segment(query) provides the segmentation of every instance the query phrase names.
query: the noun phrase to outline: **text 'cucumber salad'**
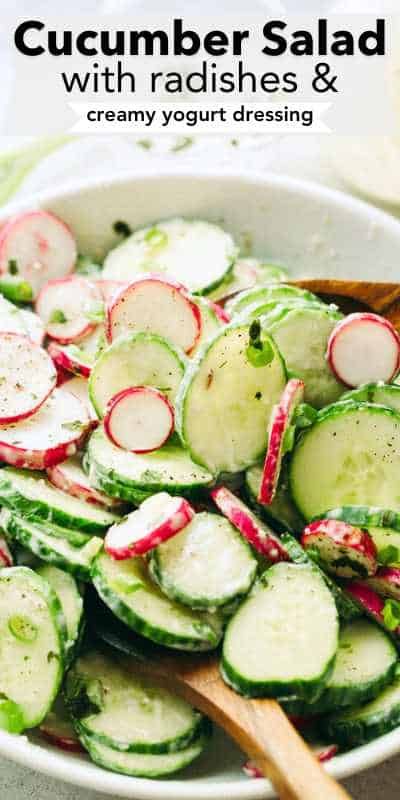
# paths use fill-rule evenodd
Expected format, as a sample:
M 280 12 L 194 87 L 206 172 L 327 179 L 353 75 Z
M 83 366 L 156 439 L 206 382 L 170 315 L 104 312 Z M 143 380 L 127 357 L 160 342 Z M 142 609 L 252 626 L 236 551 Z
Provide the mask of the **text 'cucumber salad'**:
M 121 219 L 115 225 L 116 244 L 102 264 L 78 252 L 74 235 L 65 223 L 49 212 L 37 210 L 9 219 L 0 232 L 0 728 L 15 735 L 37 728 L 44 739 L 70 752 L 85 752 L 100 767 L 130 776 L 161 778 L 184 768 L 201 754 L 212 736 L 210 721 L 180 698 L 143 677 L 135 662 L 155 659 L 165 648 L 193 653 L 216 651 L 223 681 L 247 698 L 276 697 L 323 762 L 340 751 L 366 743 L 400 725 L 400 385 L 400 338 L 390 322 L 371 313 L 344 314 L 311 293 L 287 282 L 286 270 L 255 258 L 242 258 L 229 232 L 202 220 L 171 219 L 134 231 Z M 243 768 L 250 778 L 261 774 L 250 761 Z

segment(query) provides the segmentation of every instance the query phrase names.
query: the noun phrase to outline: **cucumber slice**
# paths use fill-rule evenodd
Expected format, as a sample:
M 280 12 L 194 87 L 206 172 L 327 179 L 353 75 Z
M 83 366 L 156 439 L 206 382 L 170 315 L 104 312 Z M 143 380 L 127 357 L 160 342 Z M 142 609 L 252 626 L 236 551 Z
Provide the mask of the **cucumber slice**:
M 103 534 L 113 524 L 118 521 L 118 517 L 101 508 L 69 495 L 54 487 L 42 473 L 27 472 L 8 467 L 0 470 L 0 500 L 2 504 L 19 514 L 23 514 L 26 518 L 41 522 L 45 521 L 53 524 L 71 528 L 91 534 Z
M 61 692 L 56 699 L 52 707 L 41 724 L 39 730 L 43 738 L 55 747 L 68 752 L 81 753 L 84 751 L 75 732 L 64 702 Z
M 400 513 L 389 509 L 376 506 L 352 505 L 347 505 L 331 509 L 324 514 L 324 518 L 329 519 L 339 520 L 365 528 L 391 528 L 400 533 Z
M 321 721 L 321 727 L 327 735 L 345 746 L 359 746 L 391 731 L 399 726 L 400 722 L 400 677 L 398 676 L 392 685 L 384 689 L 377 698 L 363 706 L 342 711 L 331 715 Z
M 291 300 L 299 300 L 305 302 L 311 302 L 320 305 L 324 305 L 317 296 L 310 292 L 294 286 L 283 284 L 272 285 L 268 283 L 267 285 L 257 286 L 251 288 L 238 294 L 231 300 L 226 303 L 226 310 L 231 316 L 241 314 L 248 311 L 248 309 L 256 304 L 260 306 L 270 302 L 277 303 L 284 303 Z
M 345 393 L 341 398 L 341 401 L 349 401 L 373 403 L 386 406 L 400 413 L 400 387 L 392 384 L 374 383 L 370 383 Z
M 203 750 L 210 737 L 206 735 L 200 737 L 187 748 L 176 753 L 170 753 L 159 755 L 119 752 L 99 742 L 92 737 L 82 736 L 80 740 L 94 762 L 105 769 L 126 775 L 147 778 L 161 778 L 184 768 L 197 758 Z
M 389 636 L 375 624 L 362 618 L 346 625 L 340 631 L 339 646 L 333 671 L 320 698 L 313 705 L 294 701 L 283 705 L 287 713 L 297 715 L 317 714 L 343 707 L 363 704 L 374 698 L 387 686 L 392 683 L 395 675 L 397 662 L 397 651 Z
M 273 405 L 278 401 L 286 383 L 286 372 L 279 351 L 270 337 L 263 337 L 261 356 L 267 356 L 262 365 L 254 366 L 250 359 L 251 342 L 247 324 L 225 326 L 188 367 L 176 401 L 176 426 L 185 445 L 189 450 L 193 459 L 215 474 L 222 472 L 239 472 L 263 457 L 267 443 L 268 422 Z
M 99 417 L 103 417 L 106 413 L 107 405 L 111 398 L 124 389 L 134 386 L 151 386 L 163 392 L 173 403 L 183 376 L 185 364 L 185 356 L 171 343 L 159 335 L 141 332 L 118 338 L 111 346 L 104 350 L 91 371 L 89 382 L 89 393 L 90 399 Z
M 58 692 L 63 675 L 65 623 L 59 600 L 47 582 L 26 567 L 14 567 L 0 572 L 0 635 L 1 639 L 0 660 L 0 692 L 3 698 L 18 706 L 23 716 L 24 728 L 30 728 L 40 724 L 50 708 Z M 1 707 L 0 723 L 3 727 L 2 715 L 6 713 L 6 708 Z
M 166 649 L 148 639 L 139 635 L 118 619 L 112 611 L 102 602 L 94 589 L 88 588 L 85 598 L 85 604 L 89 634 L 93 641 L 97 641 L 102 645 L 106 645 L 121 654 L 132 657 L 140 661 L 157 658 L 162 651 L 165 655 Z
M 161 754 L 183 750 L 199 737 L 203 727 L 203 716 L 184 701 L 147 680 L 136 676 L 132 664 L 97 651 L 89 651 L 79 658 L 67 675 L 65 686 L 65 698 L 79 736 L 87 736 L 117 751 L 138 753 Z
M 112 496 L 136 503 L 139 494 L 143 500 L 143 492 L 146 496 L 161 491 L 166 491 L 173 494 L 190 494 L 208 486 L 213 482 L 213 475 L 193 462 L 188 453 L 179 446 L 168 444 L 158 451 L 146 454 L 134 454 L 119 449 L 109 441 L 104 432 L 100 426 L 93 434 L 88 444 L 86 465 L 89 469 L 89 476 L 92 483 L 96 485 L 103 480 L 117 486 L 121 485 L 126 491 L 126 495 L 120 495 L 101 486 L 101 488 Z
M 83 598 L 76 581 L 73 576 L 58 568 L 49 564 L 44 564 L 36 570 L 37 574 L 48 582 L 59 599 L 66 622 L 67 636 L 65 647 L 67 661 L 69 661 L 73 655 L 76 645 L 80 640 L 83 633 L 84 624 L 83 607 Z
M 263 324 L 275 341 L 285 361 L 288 371 L 295 376 L 303 380 L 305 384 L 305 401 L 318 408 L 336 401 L 344 391 L 344 386 L 335 378 L 328 365 L 325 357 L 328 340 L 331 332 L 338 322 L 342 319 L 342 315 L 326 307 L 303 307 L 299 306 L 280 313 L 275 320 L 267 317 Z
M 264 303 L 256 302 L 250 305 L 241 313 L 233 318 L 236 320 L 245 321 L 251 321 L 257 318 L 261 318 L 265 327 L 280 319 L 287 314 L 290 310 L 299 308 L 304 309 L 322 309 L 326 310 L 327 306 L 320 302 L 311 302 L 298 297 L 294 297 L 283 300 L 270 300 Z
M 240 257 L 235 263 L 232 272 L 228 277 L 226 281 L 210 293 L 210 298 L 216 302 L 258 285 L 272 284 L 284 282 L 288 277 L 287 271 L 284 267 L 266 262 L 254 257 Z
M 320 567 L 312 560 L 299 543 L 293 536 L 287 533 L 283 533 L 281 537 L 282 543 L 290 557 L 290 560 L 297 564 L 305 564 L 317 571 L 334 598 L 340 619 L 344 622 L 350 622 L 360 617 L 361 613 L 358 606 L 347 593 L 343 591 L 333 579 L 320 569 Z
M 47 526 L 31 522 L 11 512 L 7 509 L 3 509 L 0 515 L 0 525 L 10 537 L 14 538 L 21 544 L 42 560 L 55 565 L 84 581 L 90 580 L 90 572 L 92 563 L 103 543 L 102 539 L 95 537 L 90 538 L 87 544 L 81 547 L 74 547 L 65 539 L 57 538 L 47 533 Z
M 318 515 L 325 514 L 326 510 L 348 505 L 376 505 L 400 511 L 400 500 L 398 488 L 398 476 L 400 468 L 400 415 L 387 407 L 356 403 L 339 403 L 320 412 L 314 425 L 304 432 L 296 444 L 292 455 L 290 469 L 290 482 L 292 494 L 297 506 L 306 519 L 310 520 Z M 388 522 L 389 527 L 396 527 L 392 522 Z M 378 524 L 371 521 L 371 525 Z
M 225 681 L 241 694 L 252 697 L 268 697 L 295 696 L 313 701 L 319 697 L 332 671 L 338 645 L 338 619 L 335 603 L 321 576 L 311 566 L 282 563 L 273 566 L 264 573 L 248 598 L 244 602 L 228 624 L 223 644 L 222 673 Z
M 206 294 L 210 292 L 226 279 L 231 271 L 237 256 L 237 249 L 231 236 L 214 224 L 199 220 L 188 220 L 177 218 L 159 222 L 152 226 L 138 230 L 110 252 L 104 262 L 103 277 L 106 279 L 130 281 L 139 273 L 151 272 L 160 273 L 173 278 L 195 293 Z
M 167 596 L 183 603 L 195 609 L 213 609 L 230 603 L 243 597 L 250 589 L 257 573 L 257 563 L 247 543 L 227 520 L 215 514 L 205 512 L 197 514 L 189 524 L 178 534 L 152 551 L 150 558 L 150 573 Z
M 131 488 L 124 484 L 120 483 L 115 480 L 111 480 L 91 465 L 89 477 L 91 485 L 97 489 L 105 493 L 112 498 L 119 501 L 132 504 L 138 506 L 153 493 L 151 492 L 145 492 L 138 489 Z
M 145 564 L 142 559 L 138 558 L 116 562 L 102 551 L 96 559 L 92 571 L 93 582 L 102 600 L 114 613 L 117 617 L 134 630 L 155 642 L 177 649 L 202 651 L 216 648 L 222 635 L 222 630 L 218 619 L 195 612 L 168 599 L 149 579 Z
M 217 315 L 212 305 L 209 300 L 203 297 L 193 297 L 194 300 L 200 311 L 201 317 L 201 334 L 199 340 L 190 354 L 192 358 L 197 354 L 212 337 L 219 331 L 223 324 Z
M 263 470 L 263 466 L 258 464 L 246 470 L 245 476 L 244 491 L 249 504 L 261 518 L 278 528 L 280 532 L 287 531 L 294 533 L 298 533 L 304 528 L 304 521 L 295 506 L 290 496 L 288 476 L 287 470 L 284 463 L 283 467 L 275 496 L 273 502 L 268 506 L 264 506 L 258 503 L 258 498 L 261 485 Z

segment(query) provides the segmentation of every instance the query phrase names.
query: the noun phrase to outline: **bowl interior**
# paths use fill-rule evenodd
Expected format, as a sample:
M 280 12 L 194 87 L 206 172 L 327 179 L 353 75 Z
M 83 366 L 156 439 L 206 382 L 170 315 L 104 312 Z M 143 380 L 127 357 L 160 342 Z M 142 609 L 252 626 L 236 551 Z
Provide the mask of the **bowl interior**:
M 400 225 L 394 219 L 356 200 L 325 189 L 284 178 L 214 175 L 202 171 L 201 175 L 173 174 L 152 174 L 129 176 L 110 182 L 98 182 L 88 186 L 74 186 L 60 193 L 27 199 L 10 207 L 1 215 L 3 219 L 21 208 L 42 207 L 52 210 L 70 224 L 78 239 L 80 251 L 101 257 L 116 240 L 112 225 L 117 220 L 124 220 L 134 228 L 173 215 L 207 218 L 223 225 L 235 235 L 243 250 L 287 266 L 294 275 L 379 280 L 397 280 L 400 248 Z M 246 779 L 240 768 L 245 759 L 219 730 L 213 744 L 197 763 L 176 779 L 165 781 L 138 780 L 102 771 L 84 757 L 64 753 L 46 745 L 36 738 L 15 737 L 0 732 L 0 754 L 62 780 L 117 796 L 163 800 L 219 800 L 226 792 L 231 799 L 250 800 L 274 796 L 267 781 Z M 327 767 L 339 778 L 373 765 L 400 750 L 400 729 L 334 760 Z

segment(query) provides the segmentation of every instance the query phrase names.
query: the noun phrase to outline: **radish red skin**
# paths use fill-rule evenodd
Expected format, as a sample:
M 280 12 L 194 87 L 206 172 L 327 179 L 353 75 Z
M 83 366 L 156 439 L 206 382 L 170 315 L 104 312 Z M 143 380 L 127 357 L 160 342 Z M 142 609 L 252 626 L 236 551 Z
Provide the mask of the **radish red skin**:
M 113 528 L 116 528 L 118 524 L 110 528 L 106 536 L 104 544 L 105 551 L 115 560 L 123 560 L 144 555 L 153 549 L 174 536 L 178 533 L 191 522 L 195 515 L 194 509 L 186 499 L 182 498 L 175 498 L 181 502 L 171 517 L 166 519 L 154 529 L 147 533 L 139 540 L 135 540 L 130 544 L 119 546 L 112 545 L 113 533 Z
M 0 568 L 8 568 L 13 566 L 14 562 L 6 540 L 0 535 Z
M 272 563 L 277 563 L 285 560 L 289 560 L 288 554 L 281 544 L 278 538 L 271 532 L 267 528 L 263 523 L 259 522 L 253 513 L 228 489 L 224 487 L 219 487 L 211 490 L 211 495 L 214 501 L 221 512 L 233 524 L 255 549 L 263 555 Z
M 311 547 L 317 547 L 322 537 L 328 539 L 331 544 L 337 546 L 341 553 L 348 552 L 350 558 L 352 553 L 357 554 L 363 558 L 366 570 L 368 575 L 374 575 L 378 567 L 377 558 L 377 550 L 373 540 L 368 531 L 358 528 L 347 523 L 335 520 L 325 519 L 313 522 L 304 529 L 301 540 L 301 544 L 305 550 Z
M 70 355 L 55 342 L 50 342 L 47 350 L 58 370 L 60 369 L 67 373 L 67 380 L 69 377 L 69 373 L 80 376 L 85 378 L 89 378 L 91 373 L 91 367 L 70 357 Z
M 109 509 L 118 508 L 122 503 L 112 498 L 108 498 L 100 492 L 93 488 L 74 483 L 66 478 L 62 470 L 62 462 L 52 467 L 48 468 L 47 473 L 50 482 L 57 488 L 70 495 L 84 500 L 90 504 Z
M 369 615 L 375 618 L 377 622 L 387 629 L 385 624 L 383 610 L 384 612 L 385 602 L 381 596 L 376 593 L 373 589 L 368 586 L 367 582 L 359 582 L 354 581 L 346 584 L 345 589 L 358 604 Z M 393 632 L 398 638 L 400 635 L 400 625 Z
M 51 280 L 44 285 L 38 295 L 35 306 L 36 312 L 41 318 L 49 336 L 55 341 L 62 345 L 67 345 L 73 343 L 78 343 L 85 338 L 96 329 L 98 323 L 87 320 L 80 331 L 72 336 L 61 336 L 56 334 L 50 330 L 51 324 L 45 320 L 39 310 L 46 308 L 46 294 L 52 287 L 59 286 L 69 286 L 73 284 L 77 293 L 79 293 L 79 285 L 92 288 L 93 294 L 93 302 L 100 301 L 102 297 L 100 289 L 96 284 L 81 276 L 72 275 L 67 277 Z
M 377 592 L 380 596 L 388 598 L 393 598 L 400 601 L 400 569 L 395 567 L 380 567 L 374 576 L 366 581 L 367 584 L 372 590 Z
M 0 417 L 0 425 L 7 425 L 19 422 L 32 416 L 38 411 L 50 396 L 56 387 L 57 385 L 58 378 L 56 369 L 54 367 L 54 377 L 52 382 L 49 382 L 49 388 L 46 394 L 30 409 L 16 415 L 5 415 Z M 42 347 L 31 340 L 29 337 L 14 333 L 0 333 L 0 353 L 1 351 L 1 342 L 2 338 L 11 340 L 23 344 L 25 350 L 26 349 L 30 348 L 34 351 L 40 351 L 45 352 Z
M 273 410 L 271 419 L 269 441 L 264 466 L 258 501 L 265 505 L 270 505 L 274 497 L 279 478 L 282 459 L 282 450 L 285 433 L 290 423 L 297 405 L 303 401 L 305 385 L 303 381 L 296 379 L 291 379 L 287 383 L 279 403 Z
M 90 425 L 79 437 L 72 441 L 44 450 L 26 450 L 0 441 L 0 460 L 11 466 L 22 469 L 43 470 L 60 463 L 76 453 L 84 443 Z M 0 430 L 0 440 L 1 438 L 1 428 Z
M 367 323 L 381 326 L 390 334 L 397 349 L 397 357 L 395 357 L 392 370 L 387 376 L 377 376 L 376 380 L 383 380 L 389 383 L 396 375 L 400 368 L 400 336 L 390 321 L 378 315 L 368 312 L 351 313 L 336 325 L 331 334 L 328 341 L 326 358 L 333 373 L 338 380 L 345 385 L 351 388 L 356 388 L 361 384 L 357 382 L 353 383 L 345 379 L 337 365 L 335 355 L 335 347 L 339 337 L 344 331 L 348 331 L 350 326 L 357 325 L 361 323 Z M 361 383 L 371 382 L 375 379 L 370 376 Z
M 84 753 L 85 751 L 83 747 L 78 740 L 67 737 L 60 736 L 48 730 L 40 728 L 40 733 L 43 738 L 51 744 L 62 750 L 69 752 L 76 753 Z
M 324 763 L 330 760 L 336 756 L 339 749 L 336 744 L 328 744 L 326 745 L 310 745 L 311 748 L 319 762 Z M 253 761 L 247 761 L 242 768 L 247 777 L 257 779 L 261 779 L 265 777 L 261 771 Z
M 110 401 L 107 407 L 106 415 L 104 419 L 104 429 L 107 436 L 116 446 L 121 448 L 121 445 L 114 436 L 112 428 L 112 420 L 114 411 L 120 403 L 125 401 L 136 394 L 141 394 L 145 393 L 153 397 L 157 397 L 162 401 L 169 411 L 170 415 L 170 424 L 169 429 L 164 437 L 156 446 L 145 449 L 133 449 L 130 451 L 139 454 L 145 454 L 161 448 L 166 442 L 174 430 L 174 410 L 168 398 L 162 393 L 153 387 L 143 386 L 137 387 L 129 387 L 116 394 Z
M 231 321 L 230 316 L 227 312 L 222 306 L 217 303 L 210 301 L 210 304 L 213 310 L 218 318 L 222 323 L 227 324 Z
M 135 287 L 140 287 L 146 284 L 160 284 L 173 290 L 181 296 L 186 302 L 190 310 L 195 322 L 196 331 L 194 339 L 186 350 L 187 354 L 194 350 L 200 339 L 202 330 L 202 323 L 201 310 L 191 299 L 186 289 L 182 284 L 160 275 L 151 273 L 145 276 L 140 276 L 126 286 L 123 286 L 119 292 L 113 296 L 111 302 L 109 302 L 107 309 L 106 334 L 109 342 L 113 342 L 113 318 L 121 303 L 125 302 L 124 298 L 127 292 L 134 291 Z

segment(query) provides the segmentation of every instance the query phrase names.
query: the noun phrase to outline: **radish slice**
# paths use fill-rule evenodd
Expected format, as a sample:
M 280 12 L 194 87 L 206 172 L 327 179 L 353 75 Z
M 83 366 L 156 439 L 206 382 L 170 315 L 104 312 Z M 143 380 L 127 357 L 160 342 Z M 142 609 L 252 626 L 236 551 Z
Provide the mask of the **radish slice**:
M 366 582 L 369 587 L 383 597 L 392 598 L 400 602 L 400 569 L 393 567 L 381 567 L 376 573 L 374 577 L 368 579 Z
M 181 497 L 171 496 L 165 491 L 152 496 L 144 501 L 139 508 L 127 516 L 123 521 L 112 526 L 107 533 L 105 540 L 105 549 L 111 557 L 117 560 L 123 560 L 144 554 L 166 541 L 179 532 L 190 523 L 196 513 L 187 500 Z
M 22 420 L 34 414 L 44 403 L 56 386 L 57 380 L 57 375 L 54 365 L 46 351 L 25 336 L 9 333 L 0 333 L 0 424 L 7 424 Z
M 356 602 L 359 607 L 369 616 L 375 619 L 381 625 L 387 629 L 384 618 L 384 612 L 385 602 L 382 597 L 378 594 L 365 582 L 358 582 L 354 581 L 345 585 L 345 589 Z M 396 636 L 400 636 L 400 625 L 392 631 Z
M 346 578 L 374 576 L 378 568 L 377 555 L 377 549 L 371 536 L 367 531 L 343 522 L 328 519 L 313 522 L 304 529 L 301 542 L 305 550 L 313 550 L 328 571 L 340 577 Z
M 310 748 L 320 763 L 324 763 L 330 760 L 337 755 L 339 748 L 337 744 L 314 744 L 309 744 Z M 252 761 L 248 761 L 243 765 L 242 769 L 245 775 L 250 778 L 257 779 L 261 779 L 265 778 L 262 772 L 256 764 Z
M 68 226 L 52 213 L 45 211 L 33 211 L 19 214 L 8 221 L 0 230 L 0 273 L 8 274 L 12 264 L 17 271 L 19 276 L 23 278 L 31 285 L 36 297 L 43 285 L 52 279 L 64 277 L 72 272 L 77 258 L 77 249 L 75 240 Z
M 10 551 L 7 543 L 4 537 L 0 535 L 0 568 L 5 568 L 12 567 L 14 563 L 12 555 Z
M 113 299 L 108 309 L 107 334 L 110 342 L 122 335 L 141 331 L 159 334 L 181 348 L 188 353 L 194 348 L 201 334 L 201 313 L 198 307 L 190 298 L 185 290 L 181 285 L 154 275 L 138 279 L 119 292 Z
M 144 386 L 125 389 L 114 396 L 109 403 L 104 421 L 104 428 L 108 437 L 116 446 L 134 453 L 147 453 L 159 449 L 168 439 L 174 428 L 174 413 L 173 408 L 167 397 L 158 390 L 151 387 Z
M 48 352 L 57 368 L 70 372 L 76 375 L 80 375 L 85 378 L 89 378 L 91 371 L 96 359 L 100 353 L 104 344 L 105 339 L 103 326 L 99 325 L 90 335 L 77 345 L 73 344 L 67 345 L 62 345 L 54 341 L 49 343 Z
M 71 277 L 50 281 L 42 288 L 36 303 L 36 310 L 44 324 L 48 335 L 62 344 L 79 341 L 93 331 L 98 323 L 90 320 L 90 315 L 102 309 L 103 302 L 100 289 L 84 277 L 72 276 Z
M 19 314 L 20 314 L 28 336 L 35 343 L 42 346 L 45 338 L 45 330 L 39 315 L 28 309 L 20 309 Z
M 108 304 L 112 301 L 116 294 L 120 292 L 124 288 L 128 287 L 128 283 L 119 281 L 107 280 L 96 280 L 95 282 L 101 293 L 104 302 Z
M 274 498 L 278 484 L 285 447 L 285 437 L 292 424 L 293 416 L 298 405 L 304 401 L 304 393 L 305 385 L 303 381 L 296 379 L 290 379 L 286 386 L 279 403 L 273 408 L 270 421 L 269 438 L 258 501 L 266 505 L 270 505 Z
M 21 311 L 12 303 L 0 295 L 0 332 L 15 333 L 25 335 L 27 331 Z
M 400 365 L 400 337 L 391 323 L 382 317 L 371 313 L 355 313 L 349 315 L 334 328 L 329 338 L 327 352 L 327 359 L 331 369 L 339 381 L 354 388 L 366 383 L 382 381 L 389 383 L 399 371 Z
M 281 544 L 279 540 L 271 530 L 255 516 L 245 504 L 241 501 L 228 489 L 224 487 L 219 487 L 211 491 L 211 495 L 215 503 L 224 516 L 233 524 L 255 549 L 263 555 L 272 563 L 276 563 L 285 560 L 289 560 L 288 554 Z
M 230 322 L 230 317 L 226 310 L 220 305 L 218 303 L 212 302 L 210 300 L 210 304 L 215 313 L 218 318 L 222 323 L 227 324 Z
M 41 735 L 52 744 L 63 750 L 77 753 L 84 752 L 84 749 L 78 740 L 61 696 L 59 694 L 52 709 L 46 716 L 39 728 Z
M 79 376 L 71 377 L 69 373 L 65 382 L 61 385 L 82 402 L 86 409 L 92 423 L 98 424 L 98 418 L 94 408 L 90 400 L 88 389 L 88 380 Z
M 0 426 L 0 461 L 19 468 L 34 469 L 41 470 L 61 462 L 75 453 L 84 440 L 90 426 L 89 415 L 83 403 L 65 389 L 55 389 L 47 401 L 34 416 L 12 425 Z
M 116 500 L 97 490 L 91 486 L 88 478 L 81 465 L 81 460 L 77 454 L 58 465 L 51 467 L 47 470 L 47 474 L 50 481 L 56 487 L 70 495 L 84 500 L 89 503 L 100 506 L 107 509 L 112 509 L 117 508 L 121 505 L 120 501 Z

